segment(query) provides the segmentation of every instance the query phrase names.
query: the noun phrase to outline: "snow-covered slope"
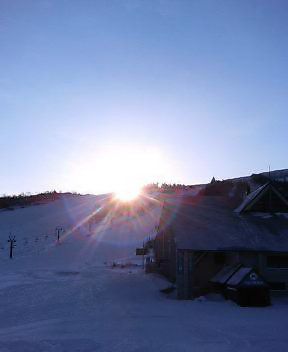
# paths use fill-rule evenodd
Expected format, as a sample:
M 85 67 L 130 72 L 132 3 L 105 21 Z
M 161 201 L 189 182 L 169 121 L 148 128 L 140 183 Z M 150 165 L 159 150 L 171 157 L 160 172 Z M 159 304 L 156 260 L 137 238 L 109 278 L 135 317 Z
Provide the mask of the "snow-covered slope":
M 35 255 L 42 257 L 43 266 L 47 265 L 47 260 L 59 251 L 66 252 L 61 258 L 64 265 L 68 264 L 70 258 L 75 266 L 78 259 L 79 263 L 89 260 L 94 263 L 95 259 L 100 264 L 100 256 L 103 261 L 114 260 L 129 254 L 133 255 L 137 246 L 141 246 L 145 238 L 152 235 L 159 220 L 161 205 L 157 206 L 141 215 L 134 217 L 124 216 L 117 216 L 109 213 L 102 221 L 94 222 L 89 226 L 89 220 L 94 213 L 106 204 L 106 199 L 102 196 L 77 196 L 69 195 L 52 202 L 45 204 L 16 209 L 12 211 L 6 210 L 0 212 L 0 261 L 8 261 L 9 245 L 7 241 L 10 235 L 15 236 L 16 240 L 16 247 L 14 251 L 14 262 L 26 257 L 35 262 Z M 57 228 L 61 228 L 60 235 L 60 245 L 57 241 Z M 88 251 L 91 258 L 83 258 L 88 256 Z M 94 259 L 95 250 L 97 254 Z
M 98 197 L 88 196 L 77 197 L 70 196 L 48 204 L 0 212 L 0 228 L 1 242 L 4 247 L 0 252 L 0 352 L 122 352 L 163 351 L 167 352 L 204 351 L 286 351 L 287 345 L 286 323 L 288 310 L 285 299 L 277 300 L 272 307 L 260 309 L 243 309 L 232 303 L 214 297 L 201 301 L 179 301 L 167 298 L 158 291 L 170 284 L 156 275 L 146 275 L 141 268 L 133 265 L 122 269 L 109 265 L 113 262 L 136 263 L 138 259 L 135 255 L 135 247 L 141 245 L 144 238 L 153 234 L 154 228 L 158 223 L 161 208 L 161 204 L 137 217 L 107 217 L 89 227 L 86 221 L 94 211 L 103 205 L 104 200 Z M 8 257 L 7 238 L 10 230 L 16 237 L 15 256 L 11 261 Z M 55 240 L 55 229 L 58 225 L 66 229 L 59 245 Z

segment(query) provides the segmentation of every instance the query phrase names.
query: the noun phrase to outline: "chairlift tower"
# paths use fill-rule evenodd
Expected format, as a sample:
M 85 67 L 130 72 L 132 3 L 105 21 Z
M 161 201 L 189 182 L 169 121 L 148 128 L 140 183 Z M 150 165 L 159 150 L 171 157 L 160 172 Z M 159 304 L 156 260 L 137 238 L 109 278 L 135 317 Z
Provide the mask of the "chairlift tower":
M 11 260 L 13 257 L 13 249 L 14 249 L 16 245 L 15 246 L 16 241 L 15 236 L 12 236 L 10 232 L 9 239 L 7 242 L 10 243 L 10 247 L 9 256 Z

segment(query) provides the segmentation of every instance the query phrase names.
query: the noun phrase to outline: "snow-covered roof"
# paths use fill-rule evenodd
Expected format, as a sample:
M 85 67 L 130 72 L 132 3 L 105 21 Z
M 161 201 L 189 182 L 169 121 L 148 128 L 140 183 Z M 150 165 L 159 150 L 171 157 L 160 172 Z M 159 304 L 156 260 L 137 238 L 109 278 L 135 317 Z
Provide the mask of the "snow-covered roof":
M 240 284 L 245 278 L 253 269 L 248 267 L 242 267 L 238 269 L 227 282 L 227 285 L 230 286 L 236 286 Z
M 212 283 L 225 284 L 231 277 L 240 267 L 242 265 L 238 264 L 237 265 L 225 266 L 210 280 Z
M 266 188 L 268 184 L 267 183 L 259 187 L 254 191 L 247 195 L 243 201 L 238 208 L 235 209 L 235 212 L 241 213 L 240 212 L 244 211 L 247 206 Z
M 248 287 L 255 286 L 266 286 L 267 288 L 267 284 L 261 277 L 258 273 L 256 273 L 254 269 L 250 267 L 240 267 L 227 282 L 226 285 L 234 287 L 239 286 L 245 287 L 250 286 Z
M 161 220 L 161 225 L 162 229 L 169 228 L 174 235 L 177 248 L 182 249 L 225 251 L 231 250 L 288 252 L 288 218 L 282 214 L 272 214 L 268 217 L 257 216 L 252 213 L 235 213 L 231 207 L 229 198 L 217 196 L 203 196 L 199 195 L 198 197 L 184 198 L 175 202 L 166 203 L 163 209 Z

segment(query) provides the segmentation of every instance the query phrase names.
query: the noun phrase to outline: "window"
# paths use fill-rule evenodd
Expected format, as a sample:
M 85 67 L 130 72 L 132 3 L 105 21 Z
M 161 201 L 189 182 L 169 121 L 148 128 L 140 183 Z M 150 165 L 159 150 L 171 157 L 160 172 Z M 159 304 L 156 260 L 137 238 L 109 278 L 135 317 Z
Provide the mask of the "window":
M 288 268 L 288 255 L 269 255 L 271 256 L 267 256 L 267 267 L 272 268 Z

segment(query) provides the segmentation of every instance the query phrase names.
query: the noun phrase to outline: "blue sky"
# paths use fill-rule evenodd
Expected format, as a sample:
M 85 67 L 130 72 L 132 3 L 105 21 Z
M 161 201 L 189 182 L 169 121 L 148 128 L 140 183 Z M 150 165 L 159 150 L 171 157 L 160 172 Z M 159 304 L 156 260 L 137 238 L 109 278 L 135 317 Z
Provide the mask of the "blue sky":
M 161 174 L 159 181 L 186 183 L 190 184 L 209 181 L 214 176 L 219 179 L 266 171 L 269 163 L 273 169 L 287 168 L 288 106 L 288 5 L 287 1 L 273 0 L 210 1 L 176 0 L 42 0 L 0 0 L 0 126 L 1 130 L 0 151 L 1 160 L 0 193 L 38 192 L 52 189 L 97 192 L 110 190 L 96 178 L 112 172 L 98 163 L 99 150 L 108 147 L 116 151 L 124 145 L 127 150 L 139 150 L 140 154 L 153 153 L 153 147 L 162 153 L 167 172 Z M 76 172 L 81 167 L 81 177 Z

